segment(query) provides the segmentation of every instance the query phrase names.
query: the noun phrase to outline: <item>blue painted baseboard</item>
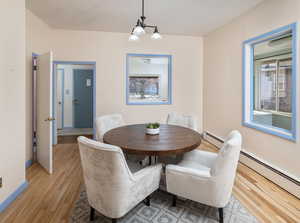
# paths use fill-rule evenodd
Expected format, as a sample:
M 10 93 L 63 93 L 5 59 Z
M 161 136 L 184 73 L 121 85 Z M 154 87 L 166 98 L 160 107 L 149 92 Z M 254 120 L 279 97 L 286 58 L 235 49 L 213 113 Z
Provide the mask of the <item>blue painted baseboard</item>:
M 27 160 L 25 164 L 25 167 L 28 168 L 32 165 L 32 160 Z
M 28 187 L 28 182 L 26 181 L 20 185 L 9 197 L 8 195 L 8 198 L 1 203 L 0 204 L 0 213 L 4 211 L 20 194 Z

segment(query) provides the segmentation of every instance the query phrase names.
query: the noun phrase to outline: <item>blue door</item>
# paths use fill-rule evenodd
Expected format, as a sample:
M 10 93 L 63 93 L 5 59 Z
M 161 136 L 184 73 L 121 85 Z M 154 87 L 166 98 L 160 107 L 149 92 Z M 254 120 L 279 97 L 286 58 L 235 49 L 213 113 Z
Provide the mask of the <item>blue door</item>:
M 85 69 L 74 69 L 73 72 L 74 96 L 73 100 L 74 112 L 74 128 L 93 128 L 93 70 Z

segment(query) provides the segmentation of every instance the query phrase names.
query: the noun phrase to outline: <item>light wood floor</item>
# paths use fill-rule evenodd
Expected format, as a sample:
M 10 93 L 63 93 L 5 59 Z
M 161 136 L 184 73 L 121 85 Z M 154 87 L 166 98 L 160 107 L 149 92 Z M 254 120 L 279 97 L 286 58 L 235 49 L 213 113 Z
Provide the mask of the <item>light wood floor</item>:
M 68 222 L 69 215 L 75 200 L 76 200 L 79 192 L 80 186 L 83 182 L 80 164 L 79 152 L 76 144 L 60 144 L 55 147 L 54 152 L 54 175 L 49 175 L 36 163 L 27 170 L 27 179 L 29 182 L 29 188 L 11 205 L 0 215 L 0 223 L 7 223 L 16 222 L 19 223 L 37 223 L 57 222 L 61 223 Z M 275 223 L 285 222 L 292 223 L 300 223 L 300 200 L 285 191 L 271 182 L 247 167 L 243 164 L 239 164 L 238 171 L 234 188 L 233 193 L 240 202 L 254 215 L 262 222 Z M 213 151 L 217 151 L 214 147 L 204 141 L 199 148 Z

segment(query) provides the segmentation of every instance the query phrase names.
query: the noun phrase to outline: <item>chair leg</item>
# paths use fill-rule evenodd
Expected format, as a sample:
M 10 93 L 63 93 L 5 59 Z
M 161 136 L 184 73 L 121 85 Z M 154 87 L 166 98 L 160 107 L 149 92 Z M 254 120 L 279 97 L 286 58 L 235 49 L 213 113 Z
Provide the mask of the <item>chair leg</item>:
M 223 208 L 218 208 L 219 214 L 219 222 L 222 223 L 224 222 L 223 215 Z
M 172 206 L 175 207 L 176 207 L 177 197 L 176 195 L 173 195 Z
M 112 219 L 112 223 L 117 223 L 117 219 Z
M 150 196 L 148 196 L 147 198 L 146 196 L 145 202 L 146 206 L 150 206 Z
M 93 221 L 95 217 L 95 210 L 92 206 L 90 209 L 90 221 Z

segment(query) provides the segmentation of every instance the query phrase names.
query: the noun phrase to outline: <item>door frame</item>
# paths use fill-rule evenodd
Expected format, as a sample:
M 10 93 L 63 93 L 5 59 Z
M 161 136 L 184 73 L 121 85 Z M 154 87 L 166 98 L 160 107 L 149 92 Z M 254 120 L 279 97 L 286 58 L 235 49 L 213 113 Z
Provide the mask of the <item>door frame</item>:
M 95 123 L 96 119 L 96 61 L 62 61 L 54 60 L 53 63 L 53 95 L 53 114 L 55 118 L 56 116 L 56 87 L 57 89 L 56 82 L 56 66 L 60 64 L 63 65 L 92 65 L 93 75 L 93 122 L 93 138 L 97 137 L 96 136 L 96 127 Z M 56 119 L 53 123 L 53 143 L 54 145 L 57 144 L 57 126 Z

